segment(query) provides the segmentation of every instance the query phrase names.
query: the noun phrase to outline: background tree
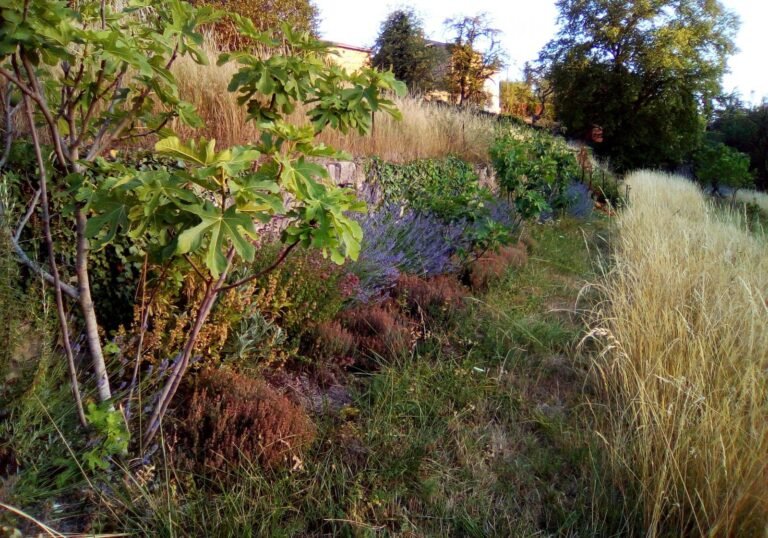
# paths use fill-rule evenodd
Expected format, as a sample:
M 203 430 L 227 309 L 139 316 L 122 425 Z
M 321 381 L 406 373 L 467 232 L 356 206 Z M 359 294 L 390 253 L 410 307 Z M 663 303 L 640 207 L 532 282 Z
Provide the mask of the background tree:
M 532 89 L 525 81 L 502 81 L 500 85 L 500 105 L 502 113 L 522 118 L 529 118 L 535 114 L 537 107 L 537 102 Z
M 310 33 L 317 37 L 320 19 L 318 9 L 311 0 L 194 0 L 193 4 L 206 5 L 236 13 L 251 20 L 258 31 L 280 30 L 282 24 L 287 24 L 296 31 Z M 217 43 L 223 50 L 237 50 L 254 43 L 239 32 L 235 24 L 229 19 L 224 19 L 217 22 L 214 27 Z
M 393 11 L 381 25 L 379 34 L 373 49 L 372 65 L 380 69 L 393 71 L 397 79 L 406 83 L 410 91 L 428 91 L 435 88 L 437 84 L 437 66 L 441 50 L 437 47 L 431 46 L 426 40 L 421 19 L 416 14 L 413 9 L 405 8 Z
M 678 164 L 699 145 L 704 128 L 703 109 L 719 93 L 727 59 L 734 50 L 733 36 L 738 27 L 738 19 L 717 0 L 693 0 L 685 2 L 670 0 L 646 0 L 631 2 L 620 0 L 558 0 L 561 29 L 556 38 L 543 49 L 539 59 L 554 89 L 556 112 L 566 128 L 573 135 L 586 135 L 596 124 L 603 128 L 605 140 L 597 149 L 602 155 L 610 157 L 617 168 L 626 169 L 643 166 L 673 167 Z
M 536 125 L 540 119 L 546 119 L 550 121 L 554 121 L 555 117 L 554 109 L 552 105 L 554 94 L 554 89 L 552 83 L 547 77 L 546 70 L 539 66 L 535 66 L 528 62 L 525 63 L 524 70 L 525 83 L 530 87 L 537 103 L 536 111 L 532 117 L 532 125 Z
M 529 120 L 535 126 L 540 120 L 545 119 L 550 122 L 554 120 L 554 116 L 552 107 L 547 106 L 552 94 L 551 85 L 545 80 L 539 80 L 533 77 L 526 70 L 526 79 L 521 81 L 501 81 L 500 86 L 500 105 L 502 113 Z
M 477 15 L 445 20 L 445 27 L 455 35 L 450 47 L 450 67 L 446 81 L 450 95 L 460 105 L 472 104 L 477 105 L 484 105 L 489 97 L 484 88 L 485 82 L 505 66 L 505 56 L 500 47 L 499 38 L 501 31 L 490 26 L 487 14 L 481 13 Z
M 729 97 L 721 101 L 721 106 L 715 111 L 709 134 L 712 139 L 727 145 L 749 155 L 751 168 L 754 174 L 757 188 L 768 191 L 768 102 L 764 102 L 758 106 L 748 107 L 737 98 Z
M 752 186 L 755 180 L 749 170 L 750 164 L 749 156 L 734 149 L 720 142 L 707 141 L 696 152 L 694 156 L 695 170 L 698 179 L 715 194 L 720 195 L 722 186 L 728 186 L 735 190 Z

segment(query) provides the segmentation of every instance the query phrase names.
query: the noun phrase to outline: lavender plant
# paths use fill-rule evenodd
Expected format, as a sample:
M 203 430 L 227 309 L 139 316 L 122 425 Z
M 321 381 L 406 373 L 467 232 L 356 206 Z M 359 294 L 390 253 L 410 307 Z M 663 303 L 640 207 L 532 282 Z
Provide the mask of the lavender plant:
M 456 267 L 452 258 L 459 248 L 467 247 L 466 226 L 463 222 L 447 223 L 429 213 L 418 213 L 400 203 L 384 203 L 358 219 L 364 233 L 359 259 L 347 266 L 360 280 L 360 290 L 356 299 L 361 302 L 371 301 L 392 287 L 401 273 L 432 276 L 452 271 Z
M 573 182 L 567 187 L 565 195 L 567 199 L 567 210 L 569 215 L 578 218 L 586 218 L 590 216 L 594 207 L 594 203 L 589 188 L 586 184 L 578 182 Z
M 475 250 L 485 251 L 508 241 L 519 227 L 520 221 L 511 204 L 499 199 L 492 199 L 484 204 L 482 218 L 448 221 L 431 212 L 420 212 L 403 202 L 384 202 L 357 219 L 363 230 L 363 239 L 359 259 L 347 266 L 361 281 L 356 301 L 368 302 L 377 298 L 393 287 L 401 273 L 430 277 L 459 270 L 463 261 Z

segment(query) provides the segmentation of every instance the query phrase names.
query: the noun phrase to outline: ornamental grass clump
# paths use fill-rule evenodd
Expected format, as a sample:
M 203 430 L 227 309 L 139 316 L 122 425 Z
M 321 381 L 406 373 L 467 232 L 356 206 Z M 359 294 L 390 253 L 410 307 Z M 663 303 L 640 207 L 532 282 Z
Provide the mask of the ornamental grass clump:
M 362 136 L 351 130 L 345 133 L 325 131 L 318 135 L 318 141 L 360 157 L 378 157 L 393 162 L 405 162 L 413 160 L 442 158 L 448 155 L 457 155 L 470 162 L 484 163 L 488 161 L 488 152 L 496 126 L 496 120 L 463 108 L 440 106 L 426 102 L 423 98 L 414 96 L 395 97 L 397 106 L 404 116 L 401 122 L 380 113 L 376 114 L 375 128 L 371 134 Z M 214 61 L 207 65 L 201 65 L 187 58 L 182 58 L 173 65 L 172 70 L 178 80 L 180 96 L 194 104 L 205 123 L 204 131 L 194 130 L 177 121 L 172 122 L 173 130 L 183 137 L 204 135 L 208 138 L 215 138 L 223 145 L 239 144 L 246 140 L 257 140 L 260 134 L 257 126 L 245 118 L 235 95 L 226 90 L 237 69 L 231 64 L 217 65 Z M 222 49 L 213 38 L 206 40 L 204 49 L 211 58 L 216 58 Z M 290 119 L 296 123 L 302 122 L 307 107 L 300 105 Z
M 600 285 L 605 300 L 596 307 L 592 334 L 605 345 L 594 366 L 603 397 L 594 407 L 597 417 L 605 420 L 600 433 L 610 455 L 616 480 L 624 491 L 637 492 L 639 502 L 633 499 L 627 509 L 639 510 L 646 535 L 764 536 L 768 519 L 768 307 L 768 248 L 764 236 L 749 233 L 736 215 L 722 212 L 705 198 L 699 187 L 682 178 L 641 171 L 628 177 L 631 190 L 628 207 L 619 215 L 612 267 Z

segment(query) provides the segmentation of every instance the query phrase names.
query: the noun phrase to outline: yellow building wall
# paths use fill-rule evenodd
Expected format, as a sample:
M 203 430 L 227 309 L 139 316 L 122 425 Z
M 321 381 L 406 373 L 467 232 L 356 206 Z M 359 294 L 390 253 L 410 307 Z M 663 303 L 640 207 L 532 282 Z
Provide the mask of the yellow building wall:
M 334 53 L 330 57 L 333 61 L 348 71 L 353 72 L 358 70 L 366 66 L 370 65 L 370 54 L 368 51 L 342 47 L 338 46 L 332 46 L 330 50 Z

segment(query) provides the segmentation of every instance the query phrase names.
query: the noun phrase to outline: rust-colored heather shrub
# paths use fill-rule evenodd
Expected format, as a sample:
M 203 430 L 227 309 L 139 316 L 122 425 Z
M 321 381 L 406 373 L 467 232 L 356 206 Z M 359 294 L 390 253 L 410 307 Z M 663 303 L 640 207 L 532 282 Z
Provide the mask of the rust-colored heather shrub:
M 426 279 L 413 275 L 400 275 L 397 282 L 394 292 L 396 298 L 407 310 L 410 314 L 419 316 L 422 312 L 434 318 L 442 318 L 462 307 L 464 297 L 468 296 L 468 290 L 452 275 L 440 275 L 432 278 Z
M 201 373 L 191 394 L 180 408 L 180 422 L 176 429 L 177 439 L 176 446 L 180 461 L 202 472 L 223 472 L 230 466 L 242 462 L 256 462 L 270 468 L 291 464 L 301 451 L 307 448 L 315 438 L 316 431 L 313 423 L 301 408 L 260 380 L 253 379 L 224 369 L 209 369 Z
M 393 358 L 409 352 L 418 338 L 419 332 L 415 323 L 406 316 L 391 302 L 377 304 L 367 304 L 344 312 L 342 316 L 342 324 L 355 337 L 357 350 L 363 354 Z
M 519 268 L 525 266 L 528 260 L 528 256 L 526 247 L 524 243 L 520 242 L 518 244 L 503 247 L 497 252 L 487 253 L 471 263 L 469 277 L 472 289 L 477 290 L 487 289 L 490 284 L 502 278 L 510 267 L 515 268 Z
M 469 277 L 472 290 L 481 291 L 487 289 L 491 283 L 500 279 L 505 273 L 507 269 L 507 265 L 502 258 L 494 254 L 487 254 L 471 263 Z
M 526 245 L 522 242 L 520 242 L 515 245 L 511 245 L 503 247 L 499 250 L 498 254 L 510 267 L 517 268 L 524 267 L 528 261 L 528 253 Z
M 354 335 L 341 325 L 341 321 L 335 320 L 334 321 L 326 322 L 319 324 L 314 331 L 314 337 L 313 350 L 317 358 L 329 360 L 340 366 L 349 366 L 354 362 L 353 357 L 357 348 L 357 343 Z

